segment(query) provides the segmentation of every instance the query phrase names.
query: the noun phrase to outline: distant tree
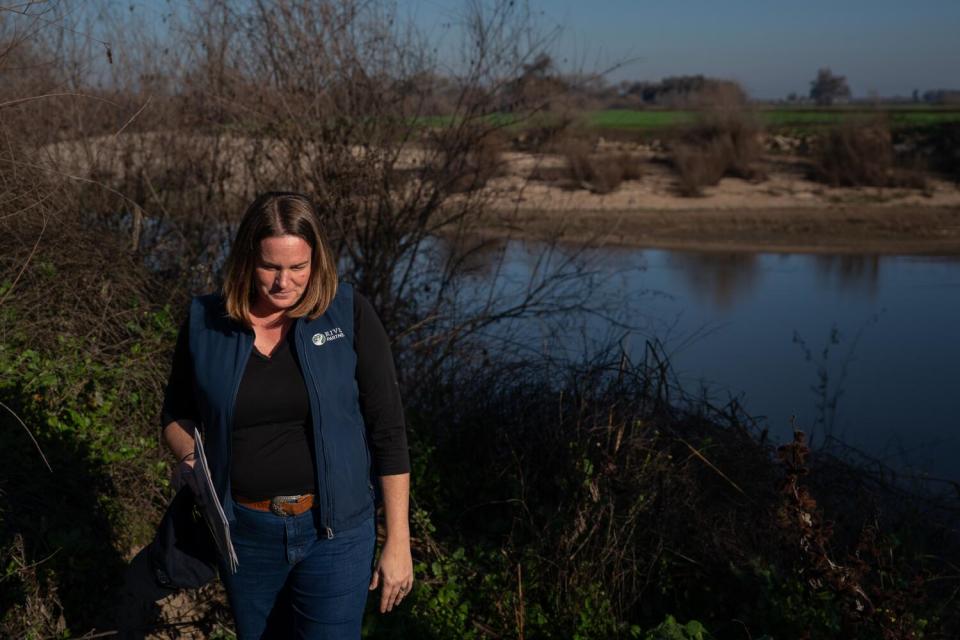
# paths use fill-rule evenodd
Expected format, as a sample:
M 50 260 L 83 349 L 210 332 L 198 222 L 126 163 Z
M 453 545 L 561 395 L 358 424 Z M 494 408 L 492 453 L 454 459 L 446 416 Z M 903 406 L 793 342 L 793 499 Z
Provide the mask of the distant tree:
M 654 104 L 662 106 L 684 107 L 715 106 L 719 103 L 727 105 L 747 103 L 748 96 L 742 87 L 734 81 L 697 75 L 690 76 L 671 76 L 662 78 L 659 82 L 622 82 L 616 89 L 621 97 L 638 99 L 644 104 Z
M 540 52 L 532 62 L 523 64 L 522 67 L 523 72 L 521 77 L 532 78 L 546 78 L 555 68 L 554 62 L 551 56 L 544 52 Z
M 923 97 L 923 102 L 934 104 L 960 104 L 960 90 L 954 89 L 937 89 L 924 92 Z
M 827 106 L 832 105 L 836 99 L 848 99 L 851 93 L 845 76 L 834 75 L 829 68 L 822 68 L 818 70 L 816 79 L 811 81 L 810 98 L 814 100 L 818 105 Z

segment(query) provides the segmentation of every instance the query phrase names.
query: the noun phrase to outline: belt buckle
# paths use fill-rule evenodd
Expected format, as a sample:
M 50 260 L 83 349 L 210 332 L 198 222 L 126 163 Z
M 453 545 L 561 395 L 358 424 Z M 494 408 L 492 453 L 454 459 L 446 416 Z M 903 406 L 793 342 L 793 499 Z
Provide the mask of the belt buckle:
M 293 496 L 276 496 L 270 499 L 270 511 L 276 515 L 285 517 L 293 515 L 285 510 L 284 510 L 283 506 L 289 504 L 296 504 L 303 497 L 300 495 Z

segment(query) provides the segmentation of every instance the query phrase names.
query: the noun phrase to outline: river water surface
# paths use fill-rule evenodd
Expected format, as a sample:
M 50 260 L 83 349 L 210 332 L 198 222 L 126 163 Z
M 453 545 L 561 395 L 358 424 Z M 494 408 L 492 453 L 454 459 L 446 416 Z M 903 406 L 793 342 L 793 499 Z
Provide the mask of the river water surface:
M 622 343 L 628 352 L 639 357 L 648 338 L 660 340 L 684 389 L 695 392 L 704 384 L 715 402 L 722 404 L 735 396 L 752 416 L 762 416 L 775 439 L 783 442 L 792 436 L 791 420 L 820 443 L 828 433 L 898 470 L 960 481 L 960 258 L 693 253 L 615 248 L 602 250 L 591 265 L 600 275 L 593 280 L 592 291 L 614 299 L 636 329 L 626 333 Z M 533 274 L 540 249 L 513 240 L 502 248 L 505 260 L 501 275 L 522 282 Z M 615 333 L 605 320 L 591 316 L 584 321 L 584 332 L 597 335 Z

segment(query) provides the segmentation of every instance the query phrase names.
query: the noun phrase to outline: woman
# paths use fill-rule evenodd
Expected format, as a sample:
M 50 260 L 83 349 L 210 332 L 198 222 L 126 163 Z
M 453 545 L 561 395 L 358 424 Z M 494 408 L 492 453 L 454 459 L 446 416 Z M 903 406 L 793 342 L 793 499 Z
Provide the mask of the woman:
M 358 638 L 367 592 L 381 586 L 380 611 L 389 611 L 409 593 L 413 582 L 408 523 L 409 465 L 403 416 L 388 339 L 370 303 L 347 284 L 337 282 L 336 261 L 321 231 L 316 213 L 306 196 L 275 191 L 258 197 L 245 213 L 227 261 L 222 293 L 195 298 L 178 340 L 163 410 L 164 438 L 179 461 L 177 473 L 194 488 L 194 429 L 200 425 L 214 485 L 227 516 L 240 567 L 232 575 L 221 560 L 220 573 L 234 614 L 238 637 Z M 375 542 L 374 499 L 376 480 L 380 480 L 387 533 L 378 564 L 371 574 Z

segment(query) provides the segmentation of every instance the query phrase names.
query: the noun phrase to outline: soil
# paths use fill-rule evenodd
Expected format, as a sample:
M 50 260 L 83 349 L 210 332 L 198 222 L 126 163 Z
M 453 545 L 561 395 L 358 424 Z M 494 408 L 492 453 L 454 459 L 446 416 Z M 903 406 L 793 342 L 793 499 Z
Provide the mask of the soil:
M 655 154 L 648 153 L 640 180 L 624 182 L 617 190 L 601 196 L 576 185 L 525 179 L 532 174 L 554 174 L 564 165 L 561 157 L 507 154 L 507 173 L 488 184 L 494 202 L 492 222 L 484 231 L 491 235 L 507 235 L 501 223 L 509 219 L 510 235 L 534 237 L 546 234 L 576 241 L 591 238 L 598 243 L 643 247 L 700 250 L 825 253 L 960 254 L 960 185 L 930 176 L 925 189 L 883 188 L 832 188 L 808 179 L 804 158 L 785 155 L 768 156 L 762 167 L 766 179 L 754 181 L 726 178 L 714 187 L 705 187 L 703 197 L 693 198 L 677 196 L 672 170 Z

